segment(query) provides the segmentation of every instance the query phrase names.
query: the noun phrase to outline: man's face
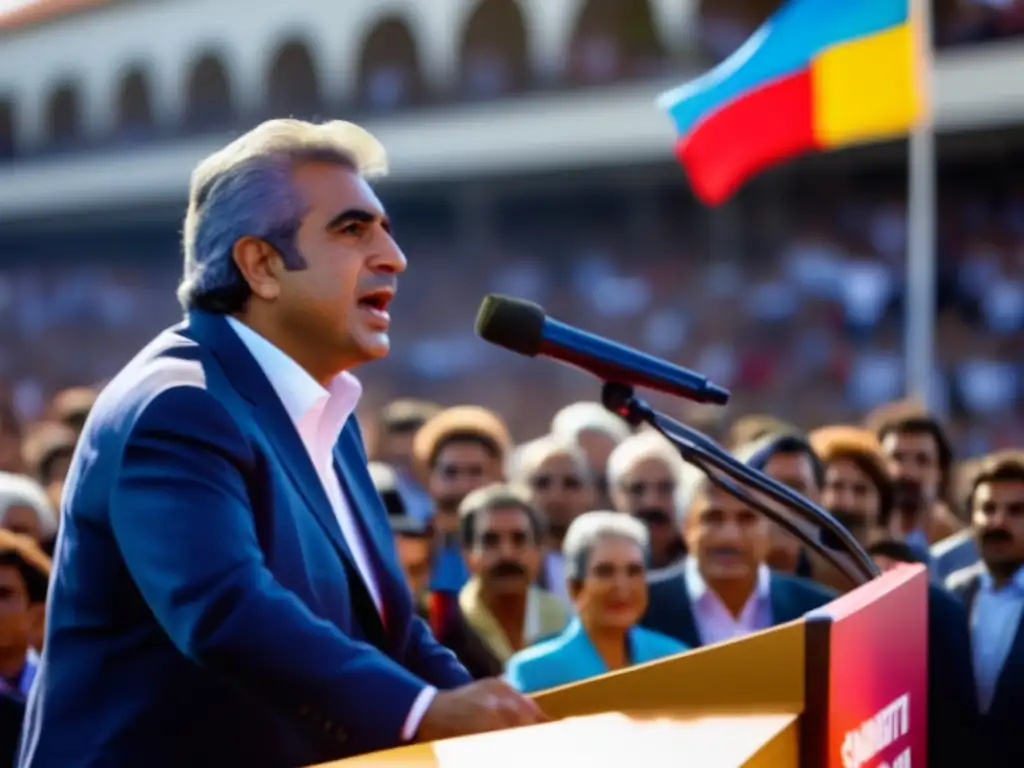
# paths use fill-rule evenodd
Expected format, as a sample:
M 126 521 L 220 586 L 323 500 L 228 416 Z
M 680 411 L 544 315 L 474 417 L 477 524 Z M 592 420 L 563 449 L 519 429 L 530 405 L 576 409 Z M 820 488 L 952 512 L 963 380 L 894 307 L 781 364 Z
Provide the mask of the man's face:
M 811 457 L 801 452 L 793 453 L 776 453 L 766 462 L 764 470 L 767 475 L 816 503 L 819 501 L 819 491 Z M 796 570 L 802 545 L 798 539 L 776 524 L 769 522 L 770 544 L 767 561 L 770 566 L 781 571 L 792 573 Z
M 696 501 L 687 518 L 685 534 L 689 552 L 697 558 L 701 574 L 708 582 L 755 579 L 758 566 L 765 561 L 769 546 L 769 522 L 761 515 L 718 488 L 710 488 Z
M 5 652 L 18 653 L 27 653 L 31 639 L 35 620 L 40 609 L 31 605 L 24 580 L 16 566 L 2 565 L 0 569 L 0 646 Z
M 643 522 L 649 531 L 652 559 L 658 561 L 678 540 L 678 530 L 676 526 L 676 513 L 678 480 L 663 460 L 653 457 L 638 461 L 629 467 L 618 486 L 611 491 L 616 510 L 629 514 Z
M 595 506 L 602 508 L 608 506 L 608 490 L 606 482 L 606 471 L 608 459 L 617 444 L 616 440 L 601 430 L 590 430 L 584 429 L 577 435 L 577 443 L 587 457 L 595 487 Z
M 878 489 L 870 477 L 859 468 L 853 461 L 842 459 L 831 463 L 826 467 L 825 482 L 822 494 L 822 505 L 845 526 L 862 545 L 867 545 L 877 527 L 880 510 L 880 497 Z
M 431 572 L 431 538 L 426 536 L 412 536 L 400 535 L 395 538 L 399 562 L 411 592 L 417 600 L 428 592 Z
M 941 477 L 938 447 L 932 435 L 925 433 L 903 433 L 891 432 L 883 439 L 882 448 L 887 458 L 889 472 L 894 484 L 895 505 L 898 509 L 908 512 L 915 512 L 930 508 L 937 500 Z
M 1024 482 L 1006 480 L 981 483 L 974 492 L 972 502 L 972 518 L 982 558 L 992 575 L 998 578 L 1010 578 L 1024 563 Z
M 527 479 L 531 492 L 531 501 L 546 516 L 551 533 L 557 536 L 563 535 L 573 520 L 590 509 L 594 499 L 593 487 L 584 476 L 581 469 L 571 455 L 555 453 L 542 461 Z
M 279 256 L 268 258 L 260 269 L 244 269 L 255 294 L 276 304 L 279 319 L 296 339 L 315 339 L 327 347 L 314 351 L 318 358 L 330 357 L 330 368 L 344 368 L 388 354 L 390 317 L 386 310 L 397 287 L 397 276 L 406 269 L 407 261 L 390 234 L 390 224 L 377 197 L 365 180 L 343 165 L 321 162 L 301 163 L 293 172 L 294 185 L 308 207 L 295 236 L 295 246 L 306 267 L 287 270 Z M 256 247 L 267 247 L 256 241 Z
M 497 508 L 479 513 L 475 521 L 474 539 L 467 553 L 467 562 L 472 573 L 480 577 L 487 592 L 492 595 L 523 594 L 536 577 L 540 563 L 540 548 L 528 514 L 518 507 Z
M 440 513 L 454 513 L 466 495 L 477 489 L 503 480 L 504 472 L 501 461 L 489 451 L 480 442 L 473 440 L 448 441 L 438 453 L 428 480 L 428 491 L 435 502 Z
M 34 509 L 23 505 L 12 505 L 6 509 L 0 519 L 0 527 L 28 536 L 38 542 L 42 540 L 42 530 L 39 519 Z
M 766 464 L 764 470 L 766 474 L 800 494 L 815 502 L 819 500 L 819 490 L 812 460 L 806 453 L 799 452 L 795 453 L 778 453 L 772 456 Z
M 416 432 L 415 430 L 402 430 L 382 434 L 379 453 L 381 460 L 407 473 L 412 465 L 413 444 Z

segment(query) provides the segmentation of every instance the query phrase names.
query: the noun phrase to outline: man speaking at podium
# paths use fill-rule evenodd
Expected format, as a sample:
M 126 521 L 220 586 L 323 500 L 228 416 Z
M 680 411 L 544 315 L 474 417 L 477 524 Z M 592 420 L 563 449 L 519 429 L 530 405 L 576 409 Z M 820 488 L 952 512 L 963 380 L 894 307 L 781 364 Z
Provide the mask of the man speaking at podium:
M 183 237 L 186 264 L 179 294 L 188 318 L 150 343 L 106 388 L 92 411 L 68 475 L 43 657 L 28 704 L 18 764 L 28 767 L 301 766 L 399 745 L 524 724 L 544 719 L 534 704 L 495 679 L 477 683 L 414 615 L 383 509 L 370 479 L 358 426 L 352 415 L 362 388 L 349 369 L 388 353 L 389 305 L 407 261 L 391 236 L 388 219 L 365 178 L 386 171 L 385 151 L 369 133 L 350 123 L 266 122 L 203 161 L 193 173 Z

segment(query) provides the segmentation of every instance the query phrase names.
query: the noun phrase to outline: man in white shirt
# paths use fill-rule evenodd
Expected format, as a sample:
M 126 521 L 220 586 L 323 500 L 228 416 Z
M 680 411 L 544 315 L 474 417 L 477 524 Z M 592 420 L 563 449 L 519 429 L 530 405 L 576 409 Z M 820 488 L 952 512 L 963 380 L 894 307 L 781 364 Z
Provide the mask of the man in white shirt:
M 373 487 L 358 426 L 352 416 L 362 388 L 349 369 L 389 352 L 389 304 L 406 261 L 391 235 L 389 220 L 365 178 L 386 170 L 384 147 L 353 123 L 266 122 L 203 161 L 194 172 L 184 227 L 185 275 L 178 295 L 188 314 L 186 322 L 161 334 L 112 380 L 93 408 L 69 471 L 43 658 L 28 703 L 19 766 L 109 766 L 308 765 L 399 745 L 542 721 L 537 707 L 496 679 L 471 684 L 468 673 L 415 615 L 382 505 Z

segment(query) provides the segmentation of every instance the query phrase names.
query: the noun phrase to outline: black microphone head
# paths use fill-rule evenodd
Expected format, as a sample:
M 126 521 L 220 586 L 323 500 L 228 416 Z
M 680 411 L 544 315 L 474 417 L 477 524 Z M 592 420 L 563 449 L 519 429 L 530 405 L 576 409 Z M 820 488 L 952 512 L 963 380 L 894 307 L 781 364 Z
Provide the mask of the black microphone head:
M 485 297 L 479 309 L 476 321 L 476 332 L 479 337 L 488 342 L 526 356 L 536 356 L 541 348 L 544 324 L 546 319 L 545 311 L 538 305 L 527 301 L 494 294 Z

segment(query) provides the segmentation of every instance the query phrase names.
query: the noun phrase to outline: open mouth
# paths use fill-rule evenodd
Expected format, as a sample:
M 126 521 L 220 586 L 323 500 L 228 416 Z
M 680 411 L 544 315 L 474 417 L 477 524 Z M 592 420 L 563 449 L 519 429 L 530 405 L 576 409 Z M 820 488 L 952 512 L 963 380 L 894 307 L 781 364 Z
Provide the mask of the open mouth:
M 387 315 L 387 311 L 393 297 L 393 293 L 389 290 L 381 290 L 366 295 L 360 298 L 358 303 L 360 307 L 372 311 L 377 314 L 382 315 Z

